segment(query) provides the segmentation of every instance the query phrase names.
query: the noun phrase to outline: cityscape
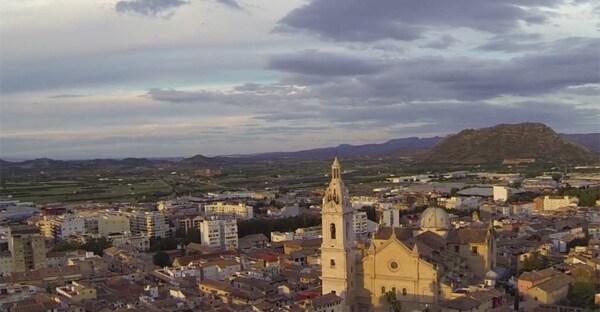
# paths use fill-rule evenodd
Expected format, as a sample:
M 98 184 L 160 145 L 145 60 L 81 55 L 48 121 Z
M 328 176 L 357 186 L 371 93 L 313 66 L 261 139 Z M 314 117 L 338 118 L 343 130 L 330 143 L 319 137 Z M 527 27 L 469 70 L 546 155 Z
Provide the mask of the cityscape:
M 466 312 L 600 312 L 600 9 L 596 1 L 579 0 L 509 1 L 199 0 L 8 0 L 0 2 L 0 312 Z

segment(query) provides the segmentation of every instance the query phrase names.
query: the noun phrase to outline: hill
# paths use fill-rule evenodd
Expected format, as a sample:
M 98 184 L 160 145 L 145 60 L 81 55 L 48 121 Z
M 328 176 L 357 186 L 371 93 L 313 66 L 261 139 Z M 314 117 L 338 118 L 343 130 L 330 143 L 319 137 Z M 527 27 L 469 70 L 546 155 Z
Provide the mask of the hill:
M 488 128 L 476 129 L 466 129 L 457 134 L 448 136 L 435 145 L 424 157 L 424 162 L 437 163 L 461 164 L 498 163 L 505 159 L 524 158 L 533 158 L 537 161 L 568 162 L 583 163 L 597 161 L 597 156 L 586 148 L 562 137 L 553 130 L 542 123 L 523 123 L 521 124 L 503 124 Z
M 596 153 L 600 153 L 600 133 L 576 134 L 565 134 L 561 133 L 560 136 L 571 141 L 576 143 L 586 148 L 591 151 Z
M 267 159 L 271 160 L 282 159 L 330 159 L 336 156 L 347 158 L 381 156 L 391 154 L 396 154 L 405 156 L 418 155 L 420 151 L 430 148 L 440 141 L 442 137 L 421 138 L 413 137 L 407 138 L 395 139 L 379 144 L 370 144 L 358 145 L 342 144 L 335 147 L 320 148 L 290 152 L 279 152 L 265 153 L 246 155 L 237 155 L 237 157 L 256 159 Z

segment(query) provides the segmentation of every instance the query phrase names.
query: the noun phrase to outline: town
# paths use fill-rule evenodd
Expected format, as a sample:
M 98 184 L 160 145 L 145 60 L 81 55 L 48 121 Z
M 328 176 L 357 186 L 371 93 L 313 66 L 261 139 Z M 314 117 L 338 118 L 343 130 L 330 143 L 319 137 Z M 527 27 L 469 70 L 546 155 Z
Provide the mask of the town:
M 406 311 L 586 311 L 595 309 L 600 300 L 600 176 L 594 168 L 580 168 L 567 172 L 552 171 L 526 175 L 518 172 L 462 171 L 399 175 L 389 172 L 354 194 L 348 191 L 353 170 L 343 168 L 344 161 L 336 158 L 318 187 L 295 189 L 285 187 L 213 192 L 183 196 L 168 196 L 157 201 L 48 203 L 40 204 L 5 198 L 0 204 L 0 311 Z M 223 175 L 222 168 L 197 169 L 195 174 L 213 178 Z M 505 160 L 506 167 L 528 164 L 530 160 Z

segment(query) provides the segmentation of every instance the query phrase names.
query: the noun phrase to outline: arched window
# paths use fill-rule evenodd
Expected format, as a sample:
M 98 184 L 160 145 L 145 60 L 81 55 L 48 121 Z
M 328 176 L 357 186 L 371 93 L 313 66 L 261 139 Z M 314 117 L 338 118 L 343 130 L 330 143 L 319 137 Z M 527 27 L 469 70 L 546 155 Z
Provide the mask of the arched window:
M 407 290 L 408 289 L 404 288 L 402 290 L 402 295 L 405 296 L 407 295 Z
M 386 290 L 385 286 L 382 286 L 381 289 L 381 293 L 384 294 L 385 294 Z
M 392 291 L 395 295 L 396 291 L 396 288 L 394 287 L 393 286 Z
M 331 223 L 330 226 L 330 235 L 331 239 L 336 239 L 336 227 L 334 223 Z

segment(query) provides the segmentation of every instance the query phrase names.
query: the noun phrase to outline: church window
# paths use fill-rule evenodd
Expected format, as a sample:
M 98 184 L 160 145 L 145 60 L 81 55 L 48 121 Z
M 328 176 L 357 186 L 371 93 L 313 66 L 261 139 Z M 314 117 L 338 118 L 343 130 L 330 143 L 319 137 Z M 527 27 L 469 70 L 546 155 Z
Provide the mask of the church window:
M 382 286 L 381 289 L 381 293 L 384 294 L 385 294 L 386 290 L 385 286 Z
M 472 248 L 471 249 L 474 254 L 477 254 L 478 250 L 477 246 L 472 246 Z
M 330 259 L 330 266 L 331 268 L 335 268 L 335 260 L 334 259 Z
M 402 295 L 405 296 L 407 295 L 407 290 L 408 289 L 404 288 L 402 290 Z
M 334 223 L 331 223 L 330 226 L 330 235 L 331 239 L 336 239 L 336 227 Z
M 390 264 L 390 268 L 393 270 L 399 269 L 398 268 L 398 263 L 394 261 L 393 260 Z
M 392 291 L 395 295 L 396 291 L 396 288 L 394 287 L 393 286 Z

